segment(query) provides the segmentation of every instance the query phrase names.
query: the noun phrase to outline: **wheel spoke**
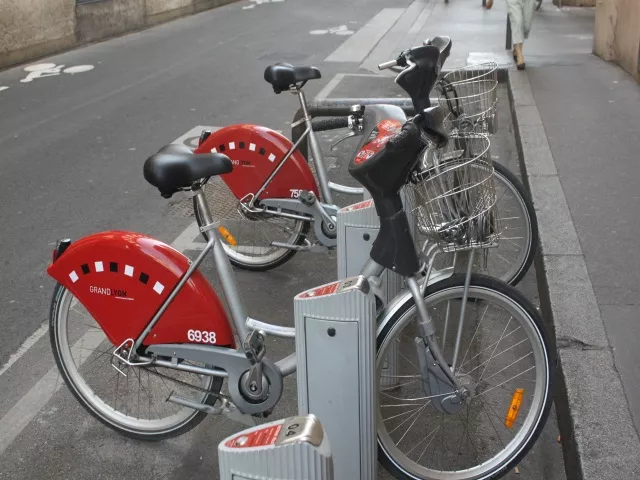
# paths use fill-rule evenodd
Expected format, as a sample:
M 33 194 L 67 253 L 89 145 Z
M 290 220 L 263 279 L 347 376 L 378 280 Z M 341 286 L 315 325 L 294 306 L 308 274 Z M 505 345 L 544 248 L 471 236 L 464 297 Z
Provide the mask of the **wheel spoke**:
M 481 396 L 493 390 L 502 386 L 510 381 L 523 375 L 531 370 L 535 368 L 535 366 L 533 366 L 528 369 L 512 377 L 498 385 L 492 387 L 488 389 L 483 391 L 477 395 L 476 394 L 476 398 Z
M 478 365 L 471 370 L 470 369 L 467 373 L 469 374 L 480 368 L 488 363 L 491 359 L 496 358 L 509 351 L 515 348 L 528 340 L 524 339 L 517 343 L 494 355 L 493 357 L 486 361 Z
M 485 367 L 480 376 L 479 380 L 482 380 L 483 377 L 485 372 L 489 365 L 489 364 L 494 357 L 495 351 L 504 337 L 504 335 L 512 319 L 511 317 L 509 321 L 509 322 L 503 331 L 501 336 L 496 345 Z

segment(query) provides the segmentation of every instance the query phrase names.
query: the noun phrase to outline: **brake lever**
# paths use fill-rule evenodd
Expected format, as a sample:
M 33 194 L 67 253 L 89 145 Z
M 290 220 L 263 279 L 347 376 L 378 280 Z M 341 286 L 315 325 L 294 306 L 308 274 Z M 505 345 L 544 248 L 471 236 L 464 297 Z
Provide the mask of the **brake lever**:
M 348 118 L 348 128 L 352 131 L 347 135 L 340 139 L 332 145 L 331 144 L 330 150 L 333 151 L 338 144 L 347 139 L 357 136 L 362 133 L 363 127 L 361 121 L 361 116 L 351 115 Z
M 359 135 L 360 134 L 353 131 L 350 133 L 336 142 L 330 147 L 330 150 L 333 151 L 338 144 L 345 140 Z

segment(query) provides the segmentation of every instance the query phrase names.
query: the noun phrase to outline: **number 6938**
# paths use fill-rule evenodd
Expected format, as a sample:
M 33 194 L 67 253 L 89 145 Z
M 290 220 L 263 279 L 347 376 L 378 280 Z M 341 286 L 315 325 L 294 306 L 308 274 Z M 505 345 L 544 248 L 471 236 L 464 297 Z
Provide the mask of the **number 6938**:
M 191 342 L 206 343 L 216 344 L 216 333 L 212 331 L 203 331 L 190 329 L 187 333 L 188 340 Z

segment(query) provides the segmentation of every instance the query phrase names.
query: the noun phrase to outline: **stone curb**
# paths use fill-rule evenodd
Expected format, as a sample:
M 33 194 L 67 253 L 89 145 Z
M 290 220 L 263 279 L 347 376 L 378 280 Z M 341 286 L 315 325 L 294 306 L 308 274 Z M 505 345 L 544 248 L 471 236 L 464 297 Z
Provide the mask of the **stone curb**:
M 555 333 L 558 351 L 558 372 L 556 392 L 556 405 L 559 428 L 561 433 L 567 480 L 586 480 L 633 479 L 640 478 L 640 442 L 631 415 L 597 303 L 584 258 L 540 115 L 537 108 L 526 71 L 508 70 L 507 80 L 516 140 L 524 181 L 531 194 L 539 225 L 540 249 L 536 257 L 536 270 L 542 313 Z

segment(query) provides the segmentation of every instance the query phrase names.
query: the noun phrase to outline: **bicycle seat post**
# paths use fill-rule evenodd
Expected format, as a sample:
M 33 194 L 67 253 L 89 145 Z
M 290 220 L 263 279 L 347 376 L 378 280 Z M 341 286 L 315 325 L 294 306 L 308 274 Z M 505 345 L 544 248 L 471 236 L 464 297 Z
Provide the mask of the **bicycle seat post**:
M 302 85 L 296 85 L 291 87 L 291 92 L 297 96 L 301 106 L 304 116 L 304 120 L 308 122 L 312 119 L 310 119 L 306 101 L 306 97 L 302 89 Z
M 323 197 L 323 201 L 329 204 L 333 203 L 332 195 L 327 174 L 322 151 L 317 138 L 313 130 L 312 121 L 308 108 L 305 95 L 302 89 L 305 82 L 290 87 L 291 92 L 297 94 L 303 114 L 303 119 L 306 126 L 306 133 L 309 137 L 311 151 L 316 167 L 317 174 L 319 179 L 319 186 Z

